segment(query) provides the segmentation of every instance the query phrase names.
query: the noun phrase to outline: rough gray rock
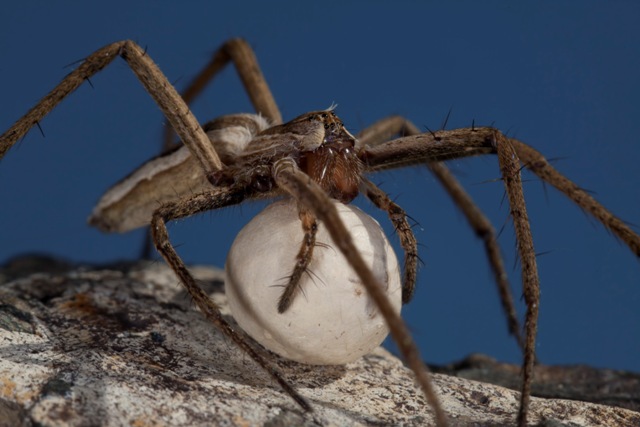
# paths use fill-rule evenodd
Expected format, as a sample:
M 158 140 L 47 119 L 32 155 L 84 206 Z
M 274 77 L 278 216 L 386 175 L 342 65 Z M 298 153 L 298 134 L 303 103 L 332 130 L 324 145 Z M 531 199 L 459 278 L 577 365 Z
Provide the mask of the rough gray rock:
M 123 425 L 144 426 L 184 425 L 273 426 L 304 425 L 431 425 L 432 416 L 409 371 L 395 358 L 380 348 L 355 363 L 344 366 L 308 366 L 268 355 L 281 372 L 314 405 L 315 413 L 305 413 L 249 359 L 199 315 L 169 269 L 160 263 L 111 266 L 103 268 L 74 268 L 44 259 L 18 259 L 0 271 L 0 327 L 0 426 L 36 425 L 51 426 Z M 465 379 L 436 374 L 433 379 L 444 406 L 454 425 L 513 425 L 517 408 L 517 393 L 508 389 Z M 589 426 L 640 426 L 640 412 L 576 401 L 533 398 L 531 422 L 538 425 Z M 220 305 L 225 303 L 221 271 L 212 268 L 194 267 L 193 272 Z
M 532 395 L 546 398 L 578 400 L 629 409 L 636 412 L 640 411 L 640 374 L 626 371 L 593 368 L 585 365 L 561 366 L 551 366 L 539 365 L 534 368 L 534 381 L 532 385 Z M 521 379 L 521 366 L 505 363 L 501 363 L 490 357 L 480 354 L 473 354 L 460 361 L 446 366 L 431 366 L 432 371 L 460 377 L 481 382 L 486 382 L 515 390 L 519 390 Z

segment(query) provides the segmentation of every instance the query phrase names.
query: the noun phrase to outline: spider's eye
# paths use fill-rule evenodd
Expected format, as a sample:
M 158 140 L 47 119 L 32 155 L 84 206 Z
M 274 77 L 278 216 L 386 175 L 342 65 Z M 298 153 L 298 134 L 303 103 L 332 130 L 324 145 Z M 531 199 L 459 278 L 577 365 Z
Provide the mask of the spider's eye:
M 324 119 L 328 118 L 327 117 L 327 114 L 325 113 L 324 113 L 320 116 Z

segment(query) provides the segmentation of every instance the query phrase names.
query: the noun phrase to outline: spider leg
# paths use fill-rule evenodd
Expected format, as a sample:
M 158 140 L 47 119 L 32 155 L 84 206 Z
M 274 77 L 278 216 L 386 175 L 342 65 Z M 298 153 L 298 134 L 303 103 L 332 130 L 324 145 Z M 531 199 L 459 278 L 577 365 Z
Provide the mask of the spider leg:
M 188 107 L 195 100 L 222 69 L 231 61 L 234 65 L 256 112 L 264 116 L 273 124 L 282 124 L 282 117 L 276 102 L 261 70 L 254 52 L 251 47 L 244 39 L 234 38 L 225 42 L 216 50 L 208 64 L 195 76 L 180 95 Z M 179 141 L 174 141 L 175 132 L 171 126 L 164 126 L 162 152 L 167 152 L 180 143 Z M 153 242 L 150 237 L 150 230 L 145 235 L 140 253 L 142 260 L 151 258 Z
M 497 129 L 486 128 L 467 128 L 439 131 L 433 134 L 427 133 L 400 138 L 366 149 L 363 159 L 367 165 L 367 172 L 371 172 L 430 162 L 487 154 L 497 154 L 492 142 L 501 134 Z M 528 169 L 563 193 L 571 200 L 594 217 L 626 244 L 635 255 L 640 256 L 640 236 L 590 195 L 551 166 L 541 154 L 529 146 L 513 138 L 509 138 L 519 158 Z
M 104 68 L 118 56 L 122 57 L 163 112 L 182 140 L 188 147 L 193 156 L 197 159 L 207 176 L 222 168 L 222 164 L 216 152 L 196 119 L 180 96 L 145 51 L 132 41 L 126 40 L 107 45 L 88 56 L 82 64 L 68 75 L 48 94 L 24 116 L 20 119 L 6 132 L 0 138 L 0 159 L 22 137 L 36 124 L 51 111 L 68 95 L 76 89 L 87 79 Z
M 526 144 L 511 138 L 510 140 L 518 156 L 525 166 L 540 178 L 552 185 L 584 210 L 593 216 L 608 229 L 611 231 L 629 247 L 634 254 L 640 257 L 640 236 L 636 233 L 626 224 L 598 202 L 589 194 L 582 189 L 551 166 L 541 153 Z
M 285 191 L 310 210 L 323 224 L 327 229 L 337 247 L 343 254 L 355 271 L 388 324 L 392 336 L 410 369 L 415 373 L 416 378 L 435 414 L 436 421 L 439 426 L 444 426 L 448 425 L 447 419 L 434 390 L 426 367 L 408 328 L 398 313 L 395 312 L 385 294 L 381 285 L 367 266 L 354 244 L 349 232 L 340 218 L 335 207 L 331 202 L 329 197 L 318 184 L 298 168 L 294 160 L 290 158 L 283 158 L 275 163 L 273 167 L 273 176 L 279 188 Z
M 311 262 L 316 241 L 317 226 L 317 222 L 315 217 L 311 211 L 305 207 L 301 205 L 299 213 L 300 218 L 304 234 L 303 240 L 299 251 L 296 258 L 296 264 L 287 284 L 278 302 L 278 313 L 284 313 L 290 307 L 295 297 L 301 289 L 299 282 Z
M 234 65 L 256 112 L 264 116 L 273 124 L 282 124 L 282 116 L 269 87 L 262 73 L 255 54 L 250 46 L 244 39 L 236 38 L 227 41 L 215 51 L 210 61 L 188 85 L 181 95 L 186 104 L 190 105 L 221 70 L 231 61 Z M 173 140 L 174 134 L 172 127 L 165 126 L 163 149 L 168 149 L 174 144 Z
M 525 425 L 527 416 L 533 370 L 539 299 L 539 282 L 534 249 L 524 202 L 520 177 L 520 161 L 541 178 L 561 191 L 582 208 L 600 221 L 626 243 L 633 252 L 640 256 L 640 237 L 621 221 L 578 186 L 560 174 L 536 151 L 519 141 L 509 138 L 493 128 L 467 128 L 412 136 L 401 138 L 367 149 L 363 156 L 370 170 L 380 170 L 426 162 L 483 154 L 497 153 L 503 178 L 510 204 L 510 211 L 516 234 L 519 255 L 522 266 L 523 292 L 527 307 L 525 318 L 525 328 L 526 334 L 522 389 L 518 421 L 519 425 Z
M 473 129 L 440 130 L 435 133 L 422 133 L 399 138 L 369 147 L 365 147 L 362 157 L 366 165 L 366 172 L 373 172 L 446 160 L 495 153 L 492 143 L 495 130 L 491 128 L 477 128 Z
M 523 380 L 521 389 L 520 406 L 518 417 L 518 425 L 525 427 L 529 405 L 535 358 L 535 343 L 537 330 L 538 310 L 540 300 L 539 289 L 539 279 L 535 252 L 522 187 L 520 172 L 520 161 L 510 140 L 501 134 L 496 134 L 495 144 L 501 171 L 510 206 L 510 214 L 513 221 L 522 271 L 523 292 L 527 308 L 525 319 L 526 338 L 523 371 Z
M 407 216 L 404 210 L 390 199 L 386 193 L 366 178 L 362 178 L 361 185 L 361 191 L 380 209 L 386 211 L 400 239 L 401 246 L 403 247 L 404 253 L 403 283 L 402 292 L 402 301 L 404 305 L 412 299 L 414 293 L 417 275 L 417 268 L 419 260 L 417 246 L 417 241 L 410 225 L 407 220 Z
M 443 163 L 434 162 L 425 162 L 427 166 L 459 208 L 478 237 L 483 241 L 488 259 L 498 291 L 503 311 L 506 317 L 509 333 L 514 336 L 520 348 L 524 353 L 525 346 L 508 278 L 497 240 L 495 230 L 488 219 L 477 206 L 456 178 Z M 407 119 L 399 116 L 391 116 L 378 121 L 358 134 L 359 141 L 364 145 L 375 146 L 382 144 L 395 135 L 416 135 L 420 133 L 417 127 Z
M 303 397 L 285 380 L 277 370 L 273 367 L 249 345 L 244 336 L 240 334 L 225 320 L 217 306 L 202 289 L 197 283 L 171 244 L 166 226 L 166 222 L 203 212 L 240 203 L 247 195 L 245 189 L 231 189 L 227 192 L 207 193 L 201 193 L 182 200 L 178 202 L 171 202 L 163 205 L 154 212 L 151 224 L 152 237 L 157 250 L 179 278 L 181 282 L 197 306 L 206 318 L 214 324 L 222 333 L 236 344 L 276 381 L 283 389 L 289 395 L 306 411 L 312 411 L 312 407 L 307 400 Z
M 417 127 L 410 121 L 400 116 L 389 116 L 377 121 L 357 134 L 358 144 L 364 146 L 374 147 L 382 144 L 388 141 L 395 136 L 416 135 L 421 133 Z
M 483 242 L 485 249 L 498 291 L 503 311 L 506 316 L 509 333 L 514 336 L 521 350 L 525 352 L 525 343 L 516 310 L 514 301 L 500 249 L 497 239 L 495 230 L 491 223 L 474 202 L 448 168 L 440 163 L 429 163 L 428 167 L 446 190 L 464 214 L 476 234 Z

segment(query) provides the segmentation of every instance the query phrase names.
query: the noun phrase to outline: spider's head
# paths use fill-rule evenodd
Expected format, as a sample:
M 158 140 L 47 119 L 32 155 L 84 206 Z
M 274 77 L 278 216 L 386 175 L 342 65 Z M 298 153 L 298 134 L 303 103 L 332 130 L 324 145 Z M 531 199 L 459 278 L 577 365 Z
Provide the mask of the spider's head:
M 317 144 L 313 149 L 303 153 L 299 164 L 302 170 L 306 173 L 324 189 L 329 196 L 344 203 L 350 203 L 358 194 L 358 188 L 362 171 L 362 164 L 355 151 L 356 139 L 345 127 L 342 121 L 335 113 L 332 108 L 326 110 L 308 113 L 293 120 L 300 120 L 304 123 L 311 123 L 316 130 L 318 137 Z
M 329 109 L 307 113 L 293 120 L 292 122 L 319 122 L 322 126 L 324 130 L 324 134 L 321 145 L 325 147 L 329 146 L 337 150 L 352 149 L 355 145 L 356 139 L 345 127 L 341 119 L 336 114 L 332 105 Z

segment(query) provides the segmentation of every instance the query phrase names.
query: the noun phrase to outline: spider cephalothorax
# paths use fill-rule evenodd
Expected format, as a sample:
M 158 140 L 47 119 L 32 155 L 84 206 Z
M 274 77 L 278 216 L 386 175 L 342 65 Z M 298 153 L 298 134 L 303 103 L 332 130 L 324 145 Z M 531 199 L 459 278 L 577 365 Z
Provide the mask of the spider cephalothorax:
M 422 133 L 403 117 L 388 117 L 363 130 L 354 138 L 331 109 L 304 114 L 284 124 L 277 106 L 250 47 L 243 40 L 233 39 L 223 45 L 185 93 L 185 103 L 143 49 L 131 41 L 122 41 L 105 46 L 92 54 L 11 128 L 0 137 L 0 158 L 65 97 L 118 56 L 124 59 L 159 106 L 184 146 L 148 162 L 108 191 L 93 211 L 89 222 L 105 231 L 122 232 L 149 224 L 156 249 L 171 267 L 204 316 L 269 373 L 302 408 L 311 412 L 312 407 L 225 319 L 216 305 L 196 282 L 170 242 L 166 222 L 249 200 L 288 194 L 294 201 L 304 235 L 289 278 L 278 303 L 278 312 L 285 312 L 299 292 L 298 282 L 312 260 L 318 222 L 322 222 L 333 241 L 355 272 L 384 318 L 401 352 L 434 411 L 436 424 L 447 425 L 447 418 L 432 388 L 426 368 L 408 329 L 381 289 L 379 281 L 364 261 L 331 198 L 348 203 L 360 192 L 389 215 L 400 240 L 405 257 L 402 293 L 404 302 L 409 301 L 415 285 L 418 259 L 416 242 L 404 211 L 380 189 L 365 177 L 367 173 L 419 164 L 427 165 L 463 212 L 485 246 L 511 332 L 522 347 L 524 358 L 518 425 L 526 426 L 533 371 L 539 300 L 539 286 L 535 254 L 520 178 L 520 170 L 524 167 L 562 192 L 623 241 L 636 255 L 640 256 L 640 237 L 592 197 L 553 168 L 541 154 L 527 145 L 492 128 L 469 128 Z M 523 294 L 527 307 L 524 338 L 521 333 L 503 263 L 492 226 L 441 162 L 445 160 L 485 154 L 497 155 L 514 225 L 523 279 Z M 258 114 L 225 116 L 200 126 L 187 105 L 204 84 L 232 60 Z
M 203 127 L 215 146 L 228 147 L 235 144 L 232 153 L 223 148 L 220 158 L 226 167 L 213 173 L 208 177 L 213 186 L 240 186 L 263 193 L 270 191 L 276 186 L 269 166 L 285 157 L 293 159 L 303 172 L 316 181 L 329 196 L 345 203 L 351 202 L 357 195 L 363 166 L 355 150 L 356 138 L 347 131 L 342 122 L 332 109 L 306 113 L 286 123 L 265 128 L 259 116 L 243 115 L 225 116 L 208 123 Z M 239 141 L 237 137 L 239 132 L 252 139 Z M 244 127 L 244 132 L 237 130 Z
M 301 116 L 297 120 L 307 120 L 314 121 L 319 119 L 324 125 L 324 136 L 320 145 L 312 151 L 301 153 L 300 168 L 319 184 L 328 195 L 344 203 L 349 203 L 356 197 L 359 191 L 360 178 L 363 168 L 362 164 L 355 151 L 355 138 L 347 131 L 342 122 L 336 115 L 334 111 L 324 111 L 326 112 L 311 113 Z

